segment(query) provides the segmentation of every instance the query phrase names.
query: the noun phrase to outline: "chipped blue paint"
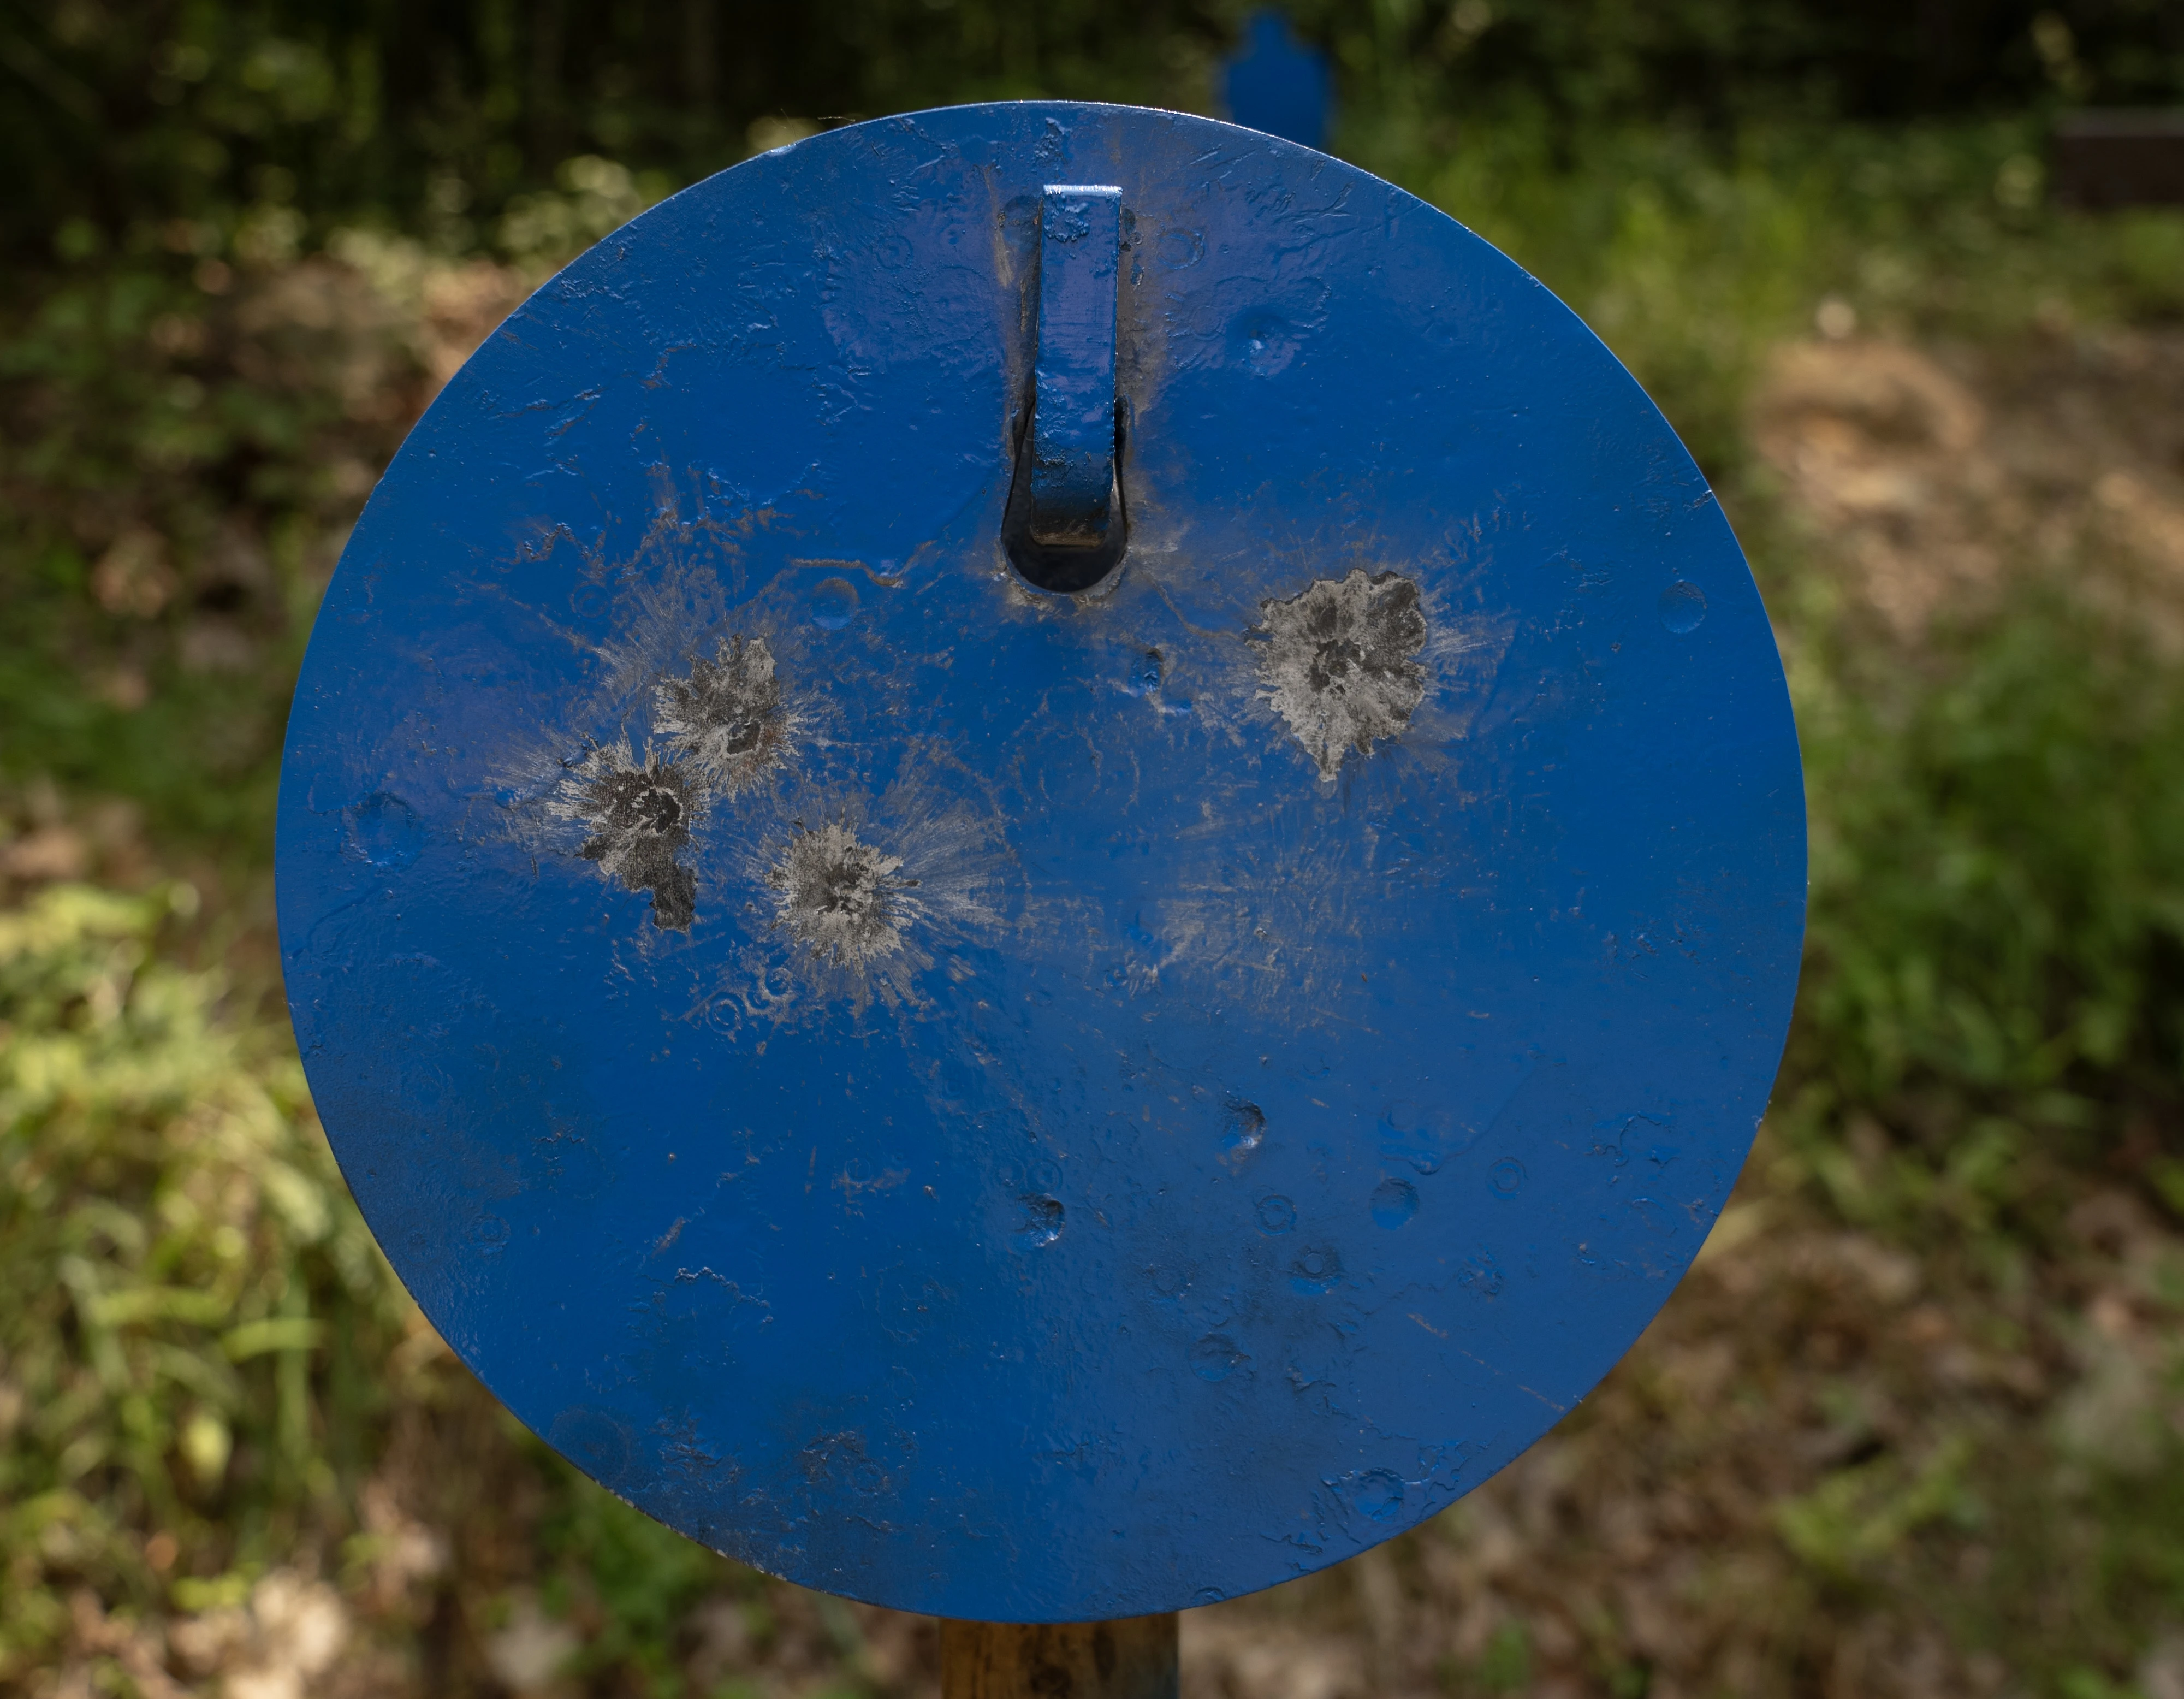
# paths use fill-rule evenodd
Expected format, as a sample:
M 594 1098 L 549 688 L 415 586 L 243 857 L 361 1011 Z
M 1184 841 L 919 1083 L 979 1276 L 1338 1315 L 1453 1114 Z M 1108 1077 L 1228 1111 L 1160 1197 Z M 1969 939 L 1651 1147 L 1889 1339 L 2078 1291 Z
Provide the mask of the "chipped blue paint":
M 1330 1563 L 1429 1516 L 1507 1463 L 1580 1400 L 1639 1334 L 1698 1249 L 1745 1156 L 1784 1038 L 1802 935 L 1804 830 L 1795 735 L 1765 611 L 1700 473 L 1630 377 L 1563 305 L 1496 252 L 1416 199 L 1338 161 L 1210 120 L 1124 109 L 1027 103 L 937 112 L 843 128 L 743 165 L 666 202 L 575 262 L 508 321 L 434 403 L 368 506 L 325 599 L 296 699 L 281 796 L 280 913 L 291 1007 L 320 1114 L 367 1219 L 436 1327 L 520 1417 L 608 1487 L 701 1541 L 798 1582 L 912 1610 L 1020 1621 L 1140 1614 L 1245 1592 Z M 1033 371 L 1041 191 L 1057 182 L 1121 188 L 1117 351 L 1129 539 L 1120 566 L 1073 596 L 1028 584 L 1003 538 Z

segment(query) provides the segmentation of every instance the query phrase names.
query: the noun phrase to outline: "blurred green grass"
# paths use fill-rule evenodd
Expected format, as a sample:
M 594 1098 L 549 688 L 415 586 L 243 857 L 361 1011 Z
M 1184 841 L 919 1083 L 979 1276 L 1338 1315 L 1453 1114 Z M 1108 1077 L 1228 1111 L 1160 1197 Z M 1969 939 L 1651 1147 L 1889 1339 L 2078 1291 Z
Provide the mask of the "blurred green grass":
M 707 1683 L 774 1682 L 771 1594 L 587 1484 L 494 1411 L 424 1330 L 357 1218 L 316 1128 L 262 949 L 274 777 L 284 707 L 315 599 L 359 496 L 435 376 L 434 289 L 489 302 L 660 191 L 589 159 L 511 211 L 487 259 L 431 254 L 382 232 L 333 234 L 343 265 L 277 248 L 131 257 L 92 245 L 0 306 L 0 588 L 12 639 L 0 653 L 0 764 L 19 845 L 98 798 L 137 805 L 151 847 L 137 875 L 20 884 L 0 919 L 0 1289 L 16 1296 L 0 1314 L 0 1692 L 72 1660 L 107 1691 L 152 1691 L 142 1624 L 231 1624 L 199 1674 L 279 1657 L 313 1672 L 266 1578 L 296 1570 L 331 1579 L 352 1636 L 387 1648 L 387 1683 L 450 1692 L 490 1685 L 488 1642 L 519 1619 L 574 1625 L 574 1679 L 598 1691 L 677 1694 L 703 1661 L 688 1614 L 709 1597 L 738 1600 Z M 2032 119 L 1904 126 L 1750 126 L 1733 142 L 1662 125 L 1553 135 L 1543 120 L 1449 129 L 1422 98 L 1351 117 L 1346 150 L 1501 243 L 1581 312 L 1653 391 L 1716 480 L 1777 612 L 1800 714 L 1816 834 L 1808 972 L 1772 1130 L 1774 1191 L 1821 1218 L 1903 1249 L 1997 1305 L 2064 1253 L 2063 1216 L 2094 1189 L 2120 1188 L 2174 1224 L 2184 1216 L 2184 668 L 2150 624 L 2086 606 L 2038 573 L 1908 644 L 1851 607 L 1752 444 L 1751 405 L 1771 348 L 1808 335 L 1825 302 L 1886 338 L 1984 347 L 2184 321 L 2184 215 L 2072 216 L 2047 206 Z M 2021 1691 L 2114 1694 L 2184 1605 L 2184 1445 L 2167 1417 L 2184 1383 L 2148 1391 L 2153 1450 L 2115 1468 L 2070 1450 L 2035 1408 L 2008 1435 L 1948 1439 L 1929 1456 L 1858 1458 L 1774 1505 L 1771 1523 L 1803 1578 L 1783 1612 L 1831 1622 L 1873 1607 L 1879 1567 L 1947 1536 L 1991 1553 L 1945 1631 L 2002 1644 L 2014 1617 L 2039 1628 L 2008 1643 Z M 808 1679 L 887 1688 L 847 1614 L 821 1615 Z M 1545 1657 L 1512 1622 L 1455 1687 L 1519 1691 Z M 1644 1692 L 1643 1660 L 1616 1654 L 1614 1691 Z M 2148 1287 L 2171 1329 L 2184 1291 Z

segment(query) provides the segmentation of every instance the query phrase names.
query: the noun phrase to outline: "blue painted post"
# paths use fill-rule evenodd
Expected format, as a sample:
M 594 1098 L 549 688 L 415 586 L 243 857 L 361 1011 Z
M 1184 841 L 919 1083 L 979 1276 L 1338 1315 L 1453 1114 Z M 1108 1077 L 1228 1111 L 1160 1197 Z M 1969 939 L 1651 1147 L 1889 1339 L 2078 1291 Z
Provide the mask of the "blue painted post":
M 1162 1630 L 1116 1628 L 1306 1574 L 1419 1523 L 1506 1465 L 1580 1400 L 1640 1334 L 1700 1247 L 1744 1160 L 1781 1049 L 1802 942 L 1805 838 L 1797 745 L 1766 613 L 1718 504 L 1659 412 L 1578 319 L 1503 256 L 1426 204 L 1346 165 L 1267 135 L 1174 113 L 1026 102 L 850 126 L 746 162 L 654 208 L 545 285 L 447 386 L 373 494 L 324 600 L 289 722 L 277 852 L 290 1007 L 320 1115 L 367 1220 L 434 1326 L 519 1417 L 607 1488 L 710 1547 L 810 1587 L 1012 1631 L 950 1629 L 972 1691 L 1101 1663 L 1161 1674 Z

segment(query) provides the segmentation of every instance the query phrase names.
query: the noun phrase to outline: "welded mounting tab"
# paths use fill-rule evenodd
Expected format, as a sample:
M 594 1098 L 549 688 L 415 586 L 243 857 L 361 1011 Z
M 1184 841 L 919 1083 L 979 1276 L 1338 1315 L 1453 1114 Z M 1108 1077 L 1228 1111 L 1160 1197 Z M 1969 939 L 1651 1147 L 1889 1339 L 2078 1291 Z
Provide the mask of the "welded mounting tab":
M 1116 316 L 1122 191 L 1108 186 L 1047 185 L 1043 191 L 1028 528 L 1034 541 L 1050 547 L 1095 548 L 1107 541 L 1113 515 L 1117 435 Z

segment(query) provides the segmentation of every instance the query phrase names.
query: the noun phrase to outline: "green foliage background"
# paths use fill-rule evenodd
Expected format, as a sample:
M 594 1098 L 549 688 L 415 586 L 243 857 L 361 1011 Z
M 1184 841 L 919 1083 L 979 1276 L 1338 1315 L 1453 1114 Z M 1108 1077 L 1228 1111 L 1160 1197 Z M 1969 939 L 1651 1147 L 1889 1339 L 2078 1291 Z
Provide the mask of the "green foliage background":
M 146 876 L 22 888 L 0 917 L 0 1692 L 25 1691 L 83 1632 L 71 1596 L 129 1621 L 218 1612 L 297 1552 L 354 1584 L 385 1556 L 365 1487 L 413 1439 L 443 1476 L 438 1506 L 483 1598 L 518 1579 L 587 1632 L 578 1674 L 599 1691 L 677 1691 L 684 1607 L 739 1578 L 588 1488 L 426 1363 L 414 1313 L 368 1239 L 316 1132 L 265 953 L 269 826 L 281 724 L 303 638 L 341 535 L 431 375 L 410 301 L 448 267 L 478 258 L 538 273 L 659 195 L 805 125 L 951 100 L 1050 93 L 1203 107 L 1240 8 L 1209 3 L 844 0 L 790 9 L 641 3 L 8 4 L 0 7 L 0 779 L 22 832 L 47 785 L 68 808 L 121 797 L 142 810 L 155 850 Z M 2161 328 L 2184 321 L 2184 215 L 2059 214 L 2040 193 L 2045 119 L 2059 103 L 2184 97 L 2184 10 L 2152 0 L 1930 3 L 1318 1 L 1295 12 L 1341 72 L 1340 148 L 1497 241 L 1580 309 L 1654 392 L 1722 488 L 1778 617 L 1802 718 L 1815 832 L 1808 976 L 1772 1127 L 1774 1186 L 1799 1207 L 1905 1248 L 1997 1305 L 2059 1257 L 2064 1213 L 2097 1186 L 2184 1220 L 2184 671 L 2155 631 L 2037 582 L 1906 647 L 1844 606 L 1750 447 L 1749 398 L 1769 348 L 1805 333 L 1828 296 L 1887 336 L 1993 348 L 2082 326 Z M 2027 1691 L 2115 1694 L 2159 1626 L 2184 1614 L 2184 1456 L 2170 1432 L 2131 1475 L 2078 1468 L 2030 1427 L 2012 1439 L 1951 1438 L 1925 1460 L 1860 1459 L 1779 1508 L 1780 1537 L 1811 1578 L 1802 1611 L 1838 1610 L 1935 1527 L 1992 1514 L 2009 1562 L 1954 1631 L 2009 1643 Z M 325 319 L 250 315 L 330 254 L 360 278 Z M 133 613 L 96 587 L 131 537 L 173 586 Z M 1457 1685 L 1521 1689 L 1535 1659 L 1515 1624 Z M 420 1629 L 417 1679 L 457 1691 L 476 1657 Z M 247 668 L 192 665 L 187 645 L 208 618 L 251 644 Z M 2033 1554 L 2069 1527 L 2080 1571 L 2048 1575 Z M 120 1651 L 98 1666 L 106 1691 L 149 1691 Z M 827 1619 L 852 1682 L 855 1629 Z
M 1202 108 L 1212 64 L 1236 37 L 1240 0 L 1057 0 L 1023 8 L 978 0 L 822 0 L 796 8 L 727 6 L 716 0 L 632 0 L 609 8 L 554 0 L 153 0 L 123 7 L 93 0 L 0 5 L 0 72 L 14 87 L 0 109 L 0 145 L 12 165 L 0 241 L 16 260 L 39 254 L 66 220 L 84 220 L 76 239 L 150 247 L 169 218 L 226 223 L 260 203 L 297 208 L 309 233 L 372 213 L 458 245 L 476 238 L 515 195 L 547 187 L 563 159 L 593 153 L 686 182 L 741 158 L 752 121 L 776 114 L 831 121 L 965 100 L 1048 96 Z M 1691 120 L 1719 136 L 1755 118 L 1890 120 L 2017 110 L 2059 98 L 2155 103 L 2184 92 L 2184 15 L 2162 0 L 1508 0 L 1468 8 L 1418 0 L 1300 0 L 1291 14 L 1340 66 L 1345 108 L 1362 125 L 1424 122 L 1438 148 L 1517 123 L 1549 131 L 1559 148 L 1606 126 Z

